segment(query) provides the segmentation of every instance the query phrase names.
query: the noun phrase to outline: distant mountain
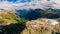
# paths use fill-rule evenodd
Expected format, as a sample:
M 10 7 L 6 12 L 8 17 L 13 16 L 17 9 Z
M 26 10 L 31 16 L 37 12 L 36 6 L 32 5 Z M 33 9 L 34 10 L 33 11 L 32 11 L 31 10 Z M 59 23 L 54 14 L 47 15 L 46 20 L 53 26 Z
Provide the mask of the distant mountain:
M 27 9 L 18 10 L 16 11 L 18 14 L 20 16 L 27 19 L 31 20 L 39 18 L 43 18 L 41 17 L 46 18 L 59 18 L 60 16 L 60 9 L 52 9 L 50 8 L 45 10 L 39 9 L 31 9 L 27 10 Z
M 30 20 L 33 19 L 39 18 L 40 14 L 42 14 L 46 11 L 39 9 L 31 9 L 27 10 L 23 9 L 24 10 L 17 10 L 17 13 L 22 17 Z

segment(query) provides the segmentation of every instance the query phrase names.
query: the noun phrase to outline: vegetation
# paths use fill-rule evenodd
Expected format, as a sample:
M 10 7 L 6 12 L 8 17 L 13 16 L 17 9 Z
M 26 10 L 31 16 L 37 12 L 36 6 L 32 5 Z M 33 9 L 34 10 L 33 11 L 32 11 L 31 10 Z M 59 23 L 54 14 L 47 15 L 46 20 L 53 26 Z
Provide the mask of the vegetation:
M 28 12 L 25 12 L 24 13 L 22 11 L 19 11 L 19 12 L 22 12 L 21 15 L 18 15 L 18 14 L 21 14 L 19 13 L 17 14 L 17 13 L 14 12 L 13 11 L 2 10 L 2 11 L 0 11 L 0 31 L 2 31 L 2 32 L 0 32 L 0 34 L 21 34 L 22 33 L 23 34 L 24 33 L 24 34 L 28 32 L 28 33 L 31 33 L 30 31 L 32 31 L 32 34 L 33 34 L 34 31 L 34 34 L 37 34 L 37 33 L 35 33 L 36 32 L 40 33 L 40 32 L 43 33 L 43 32 L 41 32 L 42 31 L 42 29 L 45 30 L 43 29 L 45 26 L 44 27 L 40 27 L 41 29 L 39 30 L 39 29 L 36 29 L 36 31 L 35 31 L 34 26 L 33 29 L 31 28 L 32 30 L 30 30 L 28 31 L 28 29 L 29 27 L 31 27 L 31 26 L 29 26 L 29 24 L 28 25 L 26 23 L 28 20 L 32 20 L 32 21 L 29 23 L 34 22 L 34 23 L 37 23 L 34 21 L 33 20 L 37 19 L 37 18 L 59 18 L 60 17 L 60 13 L 59 12 L 56 12 L 53 10 L 51 11 L 51 10 L 47 10 L 47 11 L 41 10 L 41 9 L 35 9 L 35 10 L 32 10 L 32 9 L 29 10 L 28 11 L 27 10 L 23 10 Z M 38 24 L 40 23 L 40 21 L 37 21 L 38 22 L 37 27 L 38 27 Z M 43 24 L 46 23 L 43 20 L 41 23 L 43 22 Z M 45 32 L 44 34 L 48 32 Z M 27 19 L 29 19 L 27 20 Z M 47 30 L 47 28 L 46 29 Z M 60 31 L 58 30 L 58 31 Z M 49 22 L 48 22 L 49 23 Z M 42 24 L 41 25 L 42 25 Z M 48 26 L 48 25 L 47 25 Z M 29 26 L 29 27 L 28 27 Z M 60 26 L 59 26 L 60 27 Z M 27 28 L 28 27 L 28 28 Z M 49 27 L 48 27 L 49 28 Z M 27 30 L 26 29 L 27 29 Z M 33 30 L 33 31 L 32 30 Z M 41 31 L 40 30 L 41 30 Z
M 15 13 L 8 11 L 5 10 L 1 12 L 0 17 L 0 28 L 3 28 L 1 29 L 0 30 L 3 32 L 0 32 L 0 34 L 17 34 L 21 32 L 25 27 L 26 20 L 27 21 L 29 21 L 25 19 L 20 17 Z M 5 12 L 4 13 L 4 11 L 5 11 Z

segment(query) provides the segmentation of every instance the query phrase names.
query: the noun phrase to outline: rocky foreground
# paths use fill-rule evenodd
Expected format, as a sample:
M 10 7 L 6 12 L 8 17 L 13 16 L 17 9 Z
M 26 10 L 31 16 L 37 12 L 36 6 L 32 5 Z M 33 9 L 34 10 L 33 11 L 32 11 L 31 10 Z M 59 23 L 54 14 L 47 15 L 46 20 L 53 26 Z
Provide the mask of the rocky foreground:
M 53 19 L 40 18 L 36 20 L 27 21 L 29 22 L 26 23 L 26 27 L 24 31 L 23 29 L 23 32 L 20 33 L 25 34 L 60 34 L 60 25 L 58 21 Z

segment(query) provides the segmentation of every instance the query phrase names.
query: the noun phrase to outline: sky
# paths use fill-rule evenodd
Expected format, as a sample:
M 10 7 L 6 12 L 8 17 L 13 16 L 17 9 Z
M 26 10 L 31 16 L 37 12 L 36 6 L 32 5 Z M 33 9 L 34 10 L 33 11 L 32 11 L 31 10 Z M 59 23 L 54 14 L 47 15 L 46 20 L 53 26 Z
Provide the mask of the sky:
M 42 9 L 46 9 L 50 8 L 55 9 L 60 9 L 60 1 L 59 3 L 60 0 L 0 0 L 0 9 L 12 10 L 10 9 L 14 10 L 25 9 L 38 9 L 36 8 Z

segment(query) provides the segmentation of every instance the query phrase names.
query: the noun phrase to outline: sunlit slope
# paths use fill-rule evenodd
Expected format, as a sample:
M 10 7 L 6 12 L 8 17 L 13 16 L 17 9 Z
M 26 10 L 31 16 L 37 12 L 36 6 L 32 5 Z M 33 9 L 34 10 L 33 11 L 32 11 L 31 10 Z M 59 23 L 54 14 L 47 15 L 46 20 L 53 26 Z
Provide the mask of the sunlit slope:
M 3 9 L 4 10 L 0 10 L 0 25 L 6 25 L 18 23 L 23 23 L 24 21 L 22 20 L 25 20 L 21 18 L 15 13 L 17 12 L 5 10 Z

